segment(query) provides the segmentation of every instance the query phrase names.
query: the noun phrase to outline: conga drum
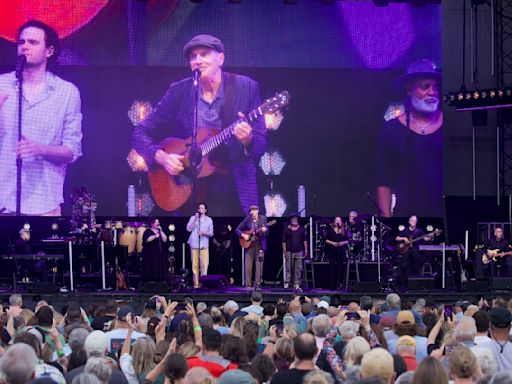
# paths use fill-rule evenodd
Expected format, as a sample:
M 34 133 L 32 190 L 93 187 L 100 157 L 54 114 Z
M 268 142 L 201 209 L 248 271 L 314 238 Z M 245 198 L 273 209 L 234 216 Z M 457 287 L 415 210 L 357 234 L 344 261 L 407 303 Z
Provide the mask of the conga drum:
M 125 225 L 120 231 L 119 238 L 119 244 L 123 246 L 127 246 L 128 248 L 128 254 L 131 254 L 135 252 L 137 240 L 137 236 L 136 229 L 133 227 L 129 225 Z
M 142 225 L 137 228 L 137 238 L 136 245 L 137 253 L 141 254 L 143 247 L 143 235 L 146 230 L 149 227 L 146 225 Z

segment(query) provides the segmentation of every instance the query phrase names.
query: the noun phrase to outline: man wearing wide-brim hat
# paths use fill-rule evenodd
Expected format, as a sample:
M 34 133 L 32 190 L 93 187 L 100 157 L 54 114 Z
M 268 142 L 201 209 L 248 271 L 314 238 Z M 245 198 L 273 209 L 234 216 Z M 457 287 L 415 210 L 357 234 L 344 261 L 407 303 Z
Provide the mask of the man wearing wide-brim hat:
M 162 140 L 168 137 L 186 138 L 192 136 L 195 118 L 197 116 L 198 138 L 198 145 L 205 141 L 200 139 L 205 135 L 213 135 L 212 130 L 221 130 L 234 124 L 234 135 L 208 156 L 210 161 L 215 154 L 215 166 L 221 165 L 223 172 L 217 172 L 202 181 L 208 186 L 207 194 L 201 198 L 208 202 L 211 212 L 227 216 L 237 216 L 247 211 L 250 205 L 258 202 L 258 189 L 256 179 L 256 164 L 266 148 L 266 131 L 264 121 L 261 117 L 249 124 L 243 115 L 257 108 L 261 103 L 258 83 L 248 77 L 223 71 L 226 55 L 224 45 L 220 39 L 214 36 L 203 34 L 194 37 L 184 45 L 183 54 L 192 72 L 198 79 L 191 76 L 171 84 L 164 96 L 149 116 L 134 128 L 133 145 L 136 150 L 145 160 L 149 168 L 160 166 L 171 176 L 183 175 L 187 161 L 182 153 L 169 153 L 165 151 Z M 161 207 L 168 210 L 175 210 L 167 200 L 174 198 L 163 190 L 164 201 L 156 200 Z M 194 112 L 197 99 L 197 115 Z M 163 183 L 160 187 L 164 188 L 168 184 Z
M 395 88 L 404 98 L 403 108 L 397 108 L 381 129 L 377 147 L 375 176 L 376 180 L 378 205 L 383 216 L 408 216 L 413 213 L 424 216 L 442 216 L 443 177 L 442 134 L 443 115 L 440 106 L 440 90 L 441 72 L 432 61 L 423 59 L 411 63 L 407 68 L 406 72 L 395 80 Z

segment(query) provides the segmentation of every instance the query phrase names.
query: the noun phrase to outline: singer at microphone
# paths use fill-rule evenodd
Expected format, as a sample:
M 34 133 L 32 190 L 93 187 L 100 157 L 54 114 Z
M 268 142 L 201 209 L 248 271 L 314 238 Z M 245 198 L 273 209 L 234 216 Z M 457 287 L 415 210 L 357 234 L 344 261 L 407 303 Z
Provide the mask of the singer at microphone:
M 191 251 L 192 267 L 194 288 L 199 288 L 199 271 L 202 277 L 203 276 L 207 275 L 209 263 L 209 238 L 212 237 L 214 232 L 212 219 L 206 215 L 207 207 L 205 203 L 199 203 L 197 212 L 189 219 L 186 229 L 190 234 L 188 241 Z
M 342 288 L 346 271 L 347 259 L 347 244 L 349 243 L 343 222 L 340 216 L 336 216 L 333 222 L 327 233 L 325 242 L 326 246 L 325 250 L 329 261 L 329 279 L 327 288 L 336 289 Z
M 202 34 L 194 37 L 183 47 L 183 55 L 188 65 L 188 71 L 182 80 L 172 83 L 164 96 L 148 117 L 135 126 L 132 141 L 134 149 L 145 159 L 146 163 L 154 165 L 165 172 L 162 176 L 184 176 L 189 181 L 207 185 L 200 198 L 210 202 L 217 215 L 224 216 L 240 216 L 247 212 L 250 204 L 261 200 L 257 180 L 257 163 L 266 150 L 266 140 L 267 134 L 263 117 L 256 114 L 248 114 L 262 104 L 259 92 L 259 84 L 249 77 L 225 71 L 224 66 L 226 52 L 222 41 L 216 37 Z M 190 195 L 185 202 L 178 194 L 158 192 L 158 188 L 153 188 L 156 203 L 165 210 L 176 211 L 192 200 Z M 197 128 L 197 145 L 201 150 L 185 151 L 175 146 L 168 146 L 167 150 L 158 149 L 162 140 L 169 137 L 175 138 L 192 139 L 193 128 Z M 205 162 L 201 162 L 202 157 L 218 157 L 218 161 L 209 164 L 213 166 L 222 165 L 224 172 L 215 172 L 206 178 L 204 172 Z M 206 150 L 206 142 L 210 138 L 215 145 Z M 214 136 L 213 129 L 224 132 L 224 136 Z M 189 208 L 190 213 L 195 216 L 195 211 Z M 191 170 L 190 165 L 200 165 Z
M 50 26 L 40 21 L 29 20 L 18 28 L 16 55 L 12 57 L 13 67 L 11 72 L 0 75 L 0 108 L 2 112 L 2 132 L 12 132 L 12 135 L 0 135 L 0 163 L 2 167 L 0 174 L 0 207 L 6 207 L 6 214 L 18 213 L 22 215 L 47 216 L 61 216 L 61 204 L 66 201 L 63 191 L 63 186 L 69 164 L 74 162 L 82 156 L 81 142 L 82 138 L 81 121 L 82 121 L 80 93 L 76 86 L 51 72 L 51 65 L 56 62 L 60 46 L 57 32 Z M 37 90 L 37 95 L 23 95 L 24 89 Z M 13 87 L 5 87 L 4 84 L 17 84 Z M 17 140 L 11 140 L 15 132 Z M 26 96 L 31 100 L 29 106 Z

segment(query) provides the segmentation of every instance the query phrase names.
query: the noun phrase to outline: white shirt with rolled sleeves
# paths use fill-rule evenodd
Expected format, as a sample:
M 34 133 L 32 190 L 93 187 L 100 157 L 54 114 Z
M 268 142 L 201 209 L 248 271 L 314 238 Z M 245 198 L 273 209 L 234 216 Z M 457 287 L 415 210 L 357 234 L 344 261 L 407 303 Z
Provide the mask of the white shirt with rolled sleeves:
M 187 224 L 187 231 L 191 232 L 189 237 L 188 242 L 191 248 L 198 249 L 209 249 L 209 239 L 213 234 L 213 222 L 211 218 L 206 215 L 201 219 L 199 219 L 195 216 L 191 216 Z M 207 234 L 199 236 L 199 232 Z
M 24 137 L 38 143 L 56 146 L 64 145 L 70 149 L 73 155 L 72 163 L 82 156 L 81 144 L 82 136 L 81 124 L 82 120 L 80 95 L 77 87 L 50 72 L 47 72 L 47 86 L 33 102 L 23 99 L 22 133 Z M 14 72 L 0 75 L 0 95 L 9 96 L 0 108 L 0 208 L 6 207 L 7 212 L 14 212 L 16 208 L 16 146 L 18 139 L 18 85 Z M 67 168 L 67 164 L 58 165 L 39 156 L 23 160 L 21 213 L 30 215 L 34 215 L 46 213 L 56 209 L 64 202 L 63 195 L 63 186 Z

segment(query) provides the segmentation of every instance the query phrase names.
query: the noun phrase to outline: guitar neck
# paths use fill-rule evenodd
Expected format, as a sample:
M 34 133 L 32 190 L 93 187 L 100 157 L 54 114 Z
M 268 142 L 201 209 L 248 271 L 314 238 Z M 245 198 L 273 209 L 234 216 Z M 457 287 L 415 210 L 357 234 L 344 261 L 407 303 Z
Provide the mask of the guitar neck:
M 235 126 L 239 123 L 243 121 L 250 123 L 254 122 L 258 118 L 263 115 L 264 112 L 260 109 L 262 107 L 255 109 L 248 114 L 247 114 L 245 118 L 237 121 L 226 128 L 216 135 L 210 138 L 200 145 L 201 152 L 202 156 L 206 156 L 212 151 L 224 143 L 233 136 Z

